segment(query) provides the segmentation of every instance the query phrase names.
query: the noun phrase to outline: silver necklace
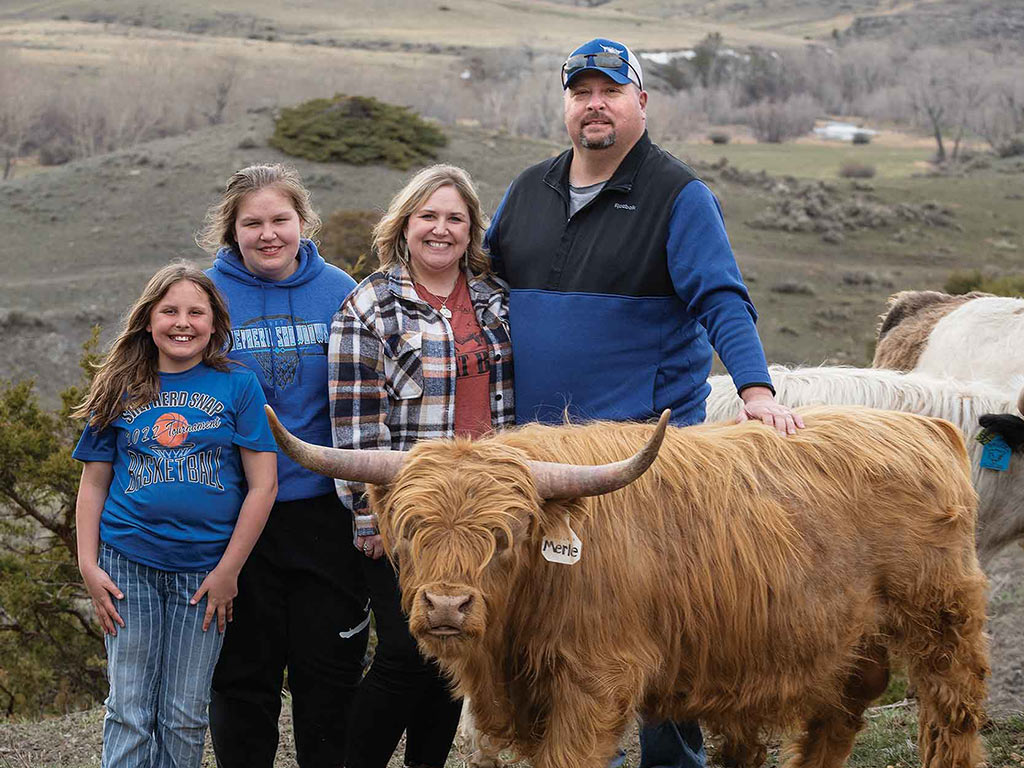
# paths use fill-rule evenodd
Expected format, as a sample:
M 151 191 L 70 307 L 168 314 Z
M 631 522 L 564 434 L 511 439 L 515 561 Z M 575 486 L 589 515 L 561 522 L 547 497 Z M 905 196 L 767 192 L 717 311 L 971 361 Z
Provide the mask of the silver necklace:
M 432 292 L 421 284 L 421 287 L 431 296 L 442 303 L 438 311 L 445 319 L 452 319 L 452 312 L 446 305 L 447 302 L 455 292 L 458 285 L 458 280 L 448 295 L 442 297 Z

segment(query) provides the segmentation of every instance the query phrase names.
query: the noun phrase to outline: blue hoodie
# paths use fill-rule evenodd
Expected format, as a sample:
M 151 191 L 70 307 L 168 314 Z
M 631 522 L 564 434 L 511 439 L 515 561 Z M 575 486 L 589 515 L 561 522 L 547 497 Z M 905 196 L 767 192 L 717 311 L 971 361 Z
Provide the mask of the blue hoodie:
M 238 251 L 232 248 L 221 248 L 211 268 L 206 271 L 227 301 L 232 326 L 233 346 L 230 356 L 256 372 L 268 401 L 284 425 L 303 440 L 320 445 L 332 446 L 327 385 L 327 354 L 331 320 L 343 301 L 355 286 L 354 280 L 342 270 L 325 262 L 312 241 L 303 238 L 298 251 L 298 266 L 295 272 L 284 280 L 272 281 L 256 276 L 246 268 Z M 309 498 L 334 492 L 334 481 L 299 466 L 278 452 L 278 501 Z

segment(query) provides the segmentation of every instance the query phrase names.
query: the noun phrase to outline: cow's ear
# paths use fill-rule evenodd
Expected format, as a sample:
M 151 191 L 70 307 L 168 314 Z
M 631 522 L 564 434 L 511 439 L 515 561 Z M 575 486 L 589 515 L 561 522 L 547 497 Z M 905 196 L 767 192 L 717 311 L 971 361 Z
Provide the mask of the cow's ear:
M 1024 453 L 1024 421 L 1021 417 L 1009 414 L 984 414 L 979 419 L 979 424 L 985 429 L 1002 437 L 1013 453 Z

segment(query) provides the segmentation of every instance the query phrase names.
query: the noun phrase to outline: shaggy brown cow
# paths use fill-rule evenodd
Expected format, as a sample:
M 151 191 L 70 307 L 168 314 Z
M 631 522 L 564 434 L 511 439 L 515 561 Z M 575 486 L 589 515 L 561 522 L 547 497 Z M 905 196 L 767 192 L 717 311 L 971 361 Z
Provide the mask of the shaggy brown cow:
M 886 687 L 890 651 L 904 656 L 920 697 L 920 754 L 926 768 L 974 768 L 982 758 L 978 729 L 988 667 L 984 635 L 985 581 L 974 554 L 974 504 L 963 440 L 952 424 L 909 414 L 852 408 L 816 408 L 802 411 L 808 427 L 787 439 L 759 423 L 669 428 L 654 465 L 642 476 L 658 434 L 631 460 L 610 465 L 653 434 L 651 425 L 599 423 L 559 427 L 532 425 L 479 440 L 424 441 L 408 453 L 339 451 L 301 443 L 270 419 L 284 450 L 305 466 L 347 479 L 378 483 L 369 490 L 388 551 L 398 556 L 404 607 L 422 651 L 438 659 L 460 693 L 468 696 L 479 729 L 545 768 L 604 768 L 635 712 L 650 718 L 697 719 L 725 737 L 723 758 L 732 766 L 757 766 L 765 759 L 764 730 L 799 725 L 789 766 L 825 768 L 842 765 L 863 722 L 862 712 Z M 546 561 L 541 550 L 576 547 L 566 521 L 579 538 L 578 562 L 572 565 Z
M 991 295 L 980 291 L 956 295 L 927 290 L 923 291 L 902 291 L 889 297 L 886 310 L 880 317 L 877 332 L 877 342 L 872 367 L 908 371 L 914 369 L 933 329 L 939 320 L 966 302 L 979 297 L 986 297 Z

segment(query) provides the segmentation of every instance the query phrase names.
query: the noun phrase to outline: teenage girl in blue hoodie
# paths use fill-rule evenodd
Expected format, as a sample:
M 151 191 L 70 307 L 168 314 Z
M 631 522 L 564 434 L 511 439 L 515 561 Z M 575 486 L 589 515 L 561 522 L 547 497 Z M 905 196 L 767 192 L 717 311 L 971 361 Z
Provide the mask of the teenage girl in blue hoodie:
M 209 718 L 219 768 L 271 768 L 276 754 L 283 673 L 287 667 L 298 762 L 305 768 L 342 765 L 353 692 L 359 680 L 368 634 L 367 602 L 352 537 L 350 516 L 342 509 L 332 481 L 296 465 L 278 453 L 278 496 L 263 534 L 242 571 L 231 624 L 213 680 Z M 311 443 L 332 445 L 327 386 L 327 350 L 331 318 L 356 283 L 345 273 L 322 259 L 310 238 L 321 223 L 296 172 L 281 165 L 254 165 L 232 174 L 219 203 L 211 208 L 197 242 L 217 255 L 208 273 L 228 303 L 234 344 L 230 355 L 256 372 L 270 405 L 289 429 Z

